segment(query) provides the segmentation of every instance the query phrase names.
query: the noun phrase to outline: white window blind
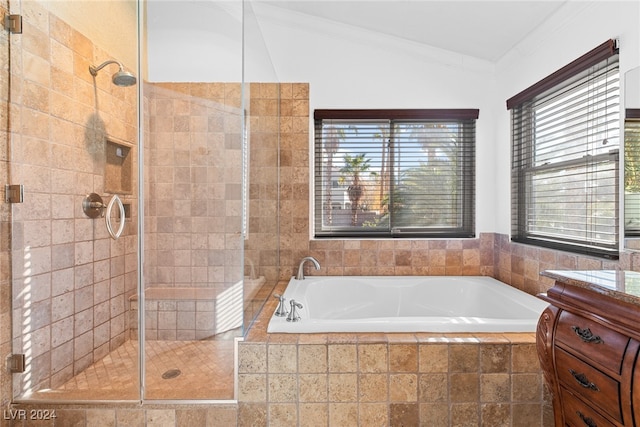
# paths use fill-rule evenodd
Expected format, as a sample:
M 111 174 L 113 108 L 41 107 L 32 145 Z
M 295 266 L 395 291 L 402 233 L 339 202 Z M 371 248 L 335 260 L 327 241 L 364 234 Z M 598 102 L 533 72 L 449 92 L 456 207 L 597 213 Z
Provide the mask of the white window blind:
M 620 93 L 617 47 L 613 41 L 609 41 L 508 101 L 507 106 L 511 109 L 512 139 L 512 240 L 521 242 L 610 258 L 616 258 L 618 254 L 619 147 Z
M 409 237 L 413 236 L 474 237 L 475 149 L 475 123 L 479 110 L 316 110 L 315 115 L 315 237 Z

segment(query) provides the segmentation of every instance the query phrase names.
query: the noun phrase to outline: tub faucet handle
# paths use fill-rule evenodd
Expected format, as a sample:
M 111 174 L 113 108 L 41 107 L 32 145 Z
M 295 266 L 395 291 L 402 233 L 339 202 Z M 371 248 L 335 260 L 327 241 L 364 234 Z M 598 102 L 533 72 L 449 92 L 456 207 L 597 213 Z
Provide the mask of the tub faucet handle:
M 296 313 L 296 308 L 301 309 L 304 307 L 301 303 L 297 302 L 293 299 L 291 299 L 290 302 L 291 307 L 291 311 L 288 316 L 286 320 L 292 322 L 296 322 L 300 320 L 301 319 L 297 312 Z
M 286 308 L 285 303 L 286 300 L 283 295 L 278 294 L 274 294 L 273 296 L 274 298 L 278 298 L 279 300 L 278 306 L 275 312 L 275 315 L 279 317 L 283 317 L 287 315 L 289 313 L 288 312 Z

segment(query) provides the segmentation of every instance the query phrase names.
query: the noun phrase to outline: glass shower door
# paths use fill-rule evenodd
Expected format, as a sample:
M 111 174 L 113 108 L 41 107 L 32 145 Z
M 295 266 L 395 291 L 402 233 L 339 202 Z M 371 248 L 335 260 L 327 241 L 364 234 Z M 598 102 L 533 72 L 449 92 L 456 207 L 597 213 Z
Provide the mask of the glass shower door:
M 245 185 L 243 167 L 243 121 L 241 71 L 241 2 L 154 2 L 146 4 L 147 56 L 149 75 L 144 87 L 145 146 L 144 291 L 144 400 L 229 400 L 234 398 L 234 338 L 242 335 L 243 301 L 243 197 Z
M 137 210 L 137 89 L 131 78 L 137 67 L 137 3 L 133 1 L 112 2 L 47 2 L 24 0 L 10 2 L 10 13 L 22 17 L 22 32 L 9 34 L 9 150 L 8 183 L 14 186 L 16 196 L 11 204 L 10 257 L 11 268 L 13 397 L 16 401 L 32 399 L 55 400 L 139 400 L 137 344 L 130 339 L 129 299 L 137 290 L 137 228 L 134 214 Z M 123 222 L 122 233 L 116 240 L 110 236 L 103 214 L 109 210 L 115 232 Z M 104 209 L 110 201 L 122 200 L 126 219 L 118 215 L 119 209 Z M 83 202 L 90 193 L 101 199 L 93 199 L 88 211 L 99 212 L 97 216 L 87 215 L 83 209 Z M 89 68 L 106 62 L 105 66 L 93 74 Z
M 14 401 L 228 400 L 234 398 L 234 343 L 242 337 L 278 278 L 279 89 L 251 3 L 182 1 L 53 2 L 23 0 L 10 2 L 10 13 L 22 16 L 23 33 L 7 35 L 5 51 L 10 70 L 4 83 L 7 131 L 6 183 L 13 184 L 23 199 L 4 206 L 6 258 L 12 273 L 4 279 L 3 295 L 13 302 L 2 315 L 11 318 L 12 329 L 0 345 L 11 348 L 14 373 L 4 384 L 13 383 L 10 394 Z M 139 48 L 138 33 L 148 44 Z M 250 84 L 243 80 L 243 72 L 252 77 Z
M 11 205 L 3 202 L 0 206 L 0 334 L 0 353 L 7 354 L 12 352 L 11 320 L 12 311 L 11 298 L 11 241 L 10 237 L 11 221 Z M 9 162 L 10 152 L 8 120 L 9 112 L 10 69 L 6 65 L 0 72 L 0 180 L 5 185 L 9 185 Z M 0 405 L 6 408 L 12 399 L 11 374 L 5 369 L 0 371 Z M 0 63 L 10 65 L 10 41 L 11 35 L 10 31 L 5 31 L 0 38 Z M 0 17 L 9 16 L 9 7 L 8 0 L 0 0 Z

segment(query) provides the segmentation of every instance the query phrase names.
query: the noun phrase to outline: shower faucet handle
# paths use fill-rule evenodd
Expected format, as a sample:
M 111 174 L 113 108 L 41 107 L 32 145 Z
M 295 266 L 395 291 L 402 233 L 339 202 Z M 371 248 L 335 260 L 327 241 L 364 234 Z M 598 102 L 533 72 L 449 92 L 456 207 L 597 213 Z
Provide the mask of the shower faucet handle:
M 279 303 L 277 308 L 275 312 L 275 315 L 279 317 L 283 317 L 287 315 L 288 313 L 287 308 L 286 310 L 285 302 L 286 300 L 283 295 L 278 294 L 274 294 L 273 297 L 279 299 Z

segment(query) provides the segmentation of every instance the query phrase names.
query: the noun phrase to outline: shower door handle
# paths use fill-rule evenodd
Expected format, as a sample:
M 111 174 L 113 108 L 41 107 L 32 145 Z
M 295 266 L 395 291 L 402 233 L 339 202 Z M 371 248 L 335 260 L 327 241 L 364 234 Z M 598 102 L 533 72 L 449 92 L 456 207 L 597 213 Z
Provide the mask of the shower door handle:
M 111 237 L 116 240 L 120 237 L 124 229 L 125 223 L 125 211 L 124 206 L 121 200 L 117 195 L 113 195 L 106 208 L 105 217 L 105 222 L 107 230 Z M 118 205 L 120 216 L 120 224 L 118 229 L 115 233 L 111 222 L 111 214 L 113 207 L 116 202 Z

